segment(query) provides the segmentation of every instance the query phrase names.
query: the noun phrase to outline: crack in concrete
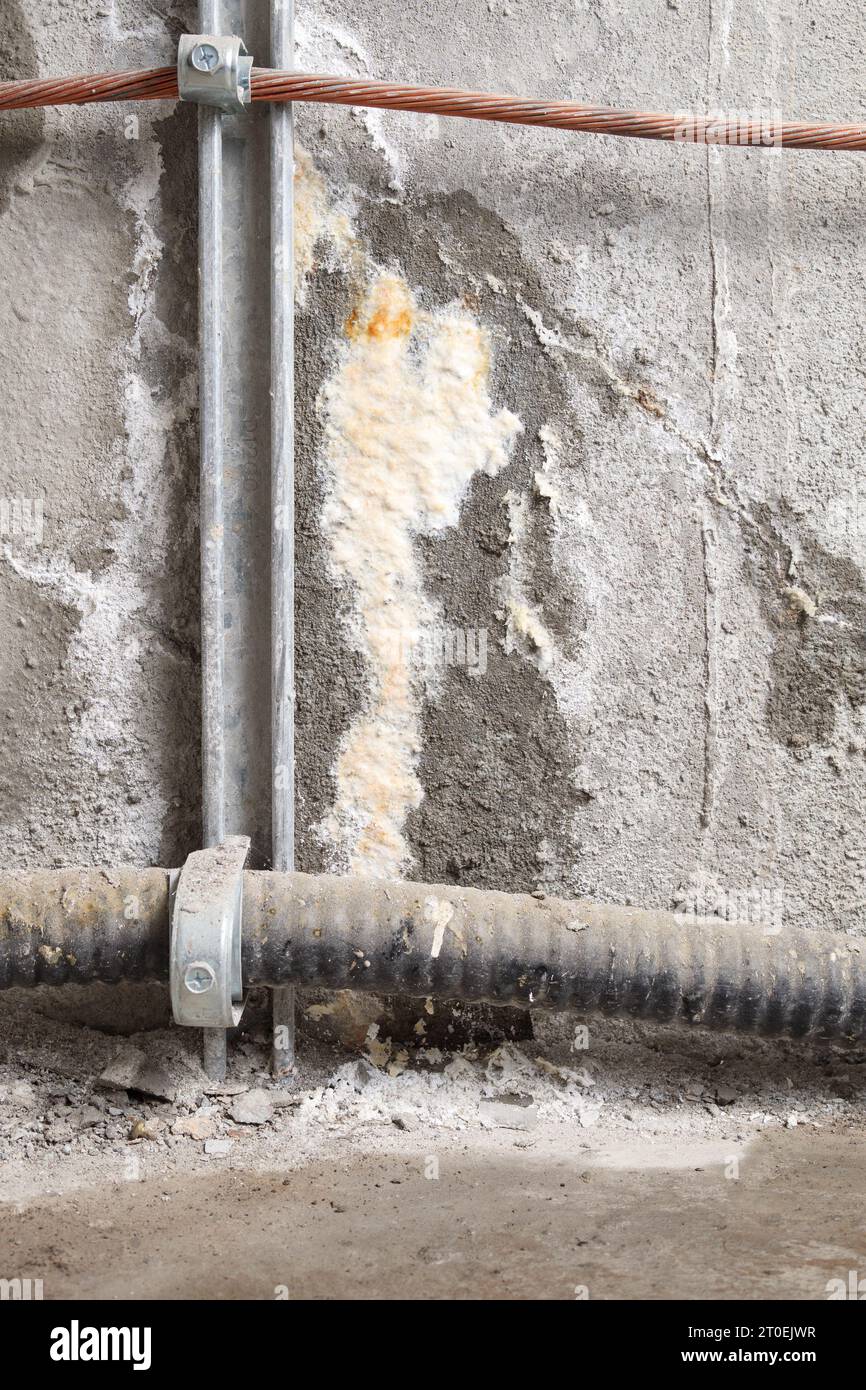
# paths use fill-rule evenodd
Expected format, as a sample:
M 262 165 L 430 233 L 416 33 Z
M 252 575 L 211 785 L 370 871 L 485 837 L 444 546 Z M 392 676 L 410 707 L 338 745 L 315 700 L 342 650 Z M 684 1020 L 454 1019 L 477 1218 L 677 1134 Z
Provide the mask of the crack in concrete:
M 792 554 L 790 546 L 779 529 L 774 527 L 768 518 L 763 523 L 755 517 L 742 497 L 737 482 L 726 470 L 722 459 L 706 441 L 692 436 L 673 418 L 671 401 L 659 400 L 648 388 L 630 381 L 621 375 L 611 361 L 602 353 L 581 347 L 544 323 L 539 313 L 524 302 L 518 294 L 517 302 L 532 325 L 541 344 L 549 353 L 561 352 L 600 368 L 611 390 L 617 397 L 631 402 L 640 408 L 649 420 L 656 423 L 677 441 L 705 470 L 715 485 L 715 493 L 707 494 L 710 501 L 725 509 L 758 537 L 764 547 L 786 556 L 785 566 L 779 566 L 780 577 L 791 574 Z

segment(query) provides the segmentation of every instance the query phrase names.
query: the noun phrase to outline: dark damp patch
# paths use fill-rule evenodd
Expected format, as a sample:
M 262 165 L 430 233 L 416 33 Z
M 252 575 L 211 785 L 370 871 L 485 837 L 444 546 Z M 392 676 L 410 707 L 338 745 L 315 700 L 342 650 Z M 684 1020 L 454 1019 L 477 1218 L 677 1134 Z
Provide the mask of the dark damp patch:
M 775 740 L 794 751 L 832 742 L 839 710 L 846 702 L 853 710 L 860 707 L 866 697 L 866 588 L 860 568 L 849 558 L 830 554 L 783 500 L 772 506 L 764 504 L 754 509 L 761 528 L 761 543 L 749 545 L 745 561 L 747 574 L 760 593 L 763 611 L 772 633 L 771 683 L 766 706 L 766 723 Z M 784 537 L 796 527 L 796 571 L 789 563 L 792 551 Z
M 350 289 L 345 275 L 320 273 L 309 278 L 303 310 L 297 314 L 295 334 L 296 370 L 296 655 L 297 823 L 296 849 L 299 869 L 310 873 L 326 869 L 324 850 L 314 831 L 332 805 L 335 793 L 333 767 L 341 741 L 360 709 L 367 687 L 363 658 L 349 643 L 347 617 L 352 598 L 332 577 L 329 547 L 321 529 L 321 513 L 326 487 L 318 464 L 323 424 L 316 402 L 321 385 L 334 368 L 334 344 L 341 341 L 350 306 Z

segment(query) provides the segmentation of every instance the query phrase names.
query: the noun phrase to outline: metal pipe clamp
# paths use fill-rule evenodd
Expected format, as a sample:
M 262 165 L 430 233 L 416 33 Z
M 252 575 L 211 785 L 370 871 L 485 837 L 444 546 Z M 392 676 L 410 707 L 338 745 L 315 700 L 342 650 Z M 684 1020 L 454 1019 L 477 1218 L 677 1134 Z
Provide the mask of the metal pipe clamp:
M 242 932 L 243 872 L 251 842 L 248 837 L 229 837 L 222 845 L 190 854 L 177 880 L 171 922 L 170 989 L 174 1022 L 184 1026 L 227 1029 L 238 1025 L 244 1008 L 241 956 Z
M 251 100 L 251 79 L 253 58 L 249 55 L 242 40 L 235 36 L 199 35 L 186 35 L 180 38 L 178 54 L 178 86 L 180 99 L 216 107 L 226 112 L 243 113 Z

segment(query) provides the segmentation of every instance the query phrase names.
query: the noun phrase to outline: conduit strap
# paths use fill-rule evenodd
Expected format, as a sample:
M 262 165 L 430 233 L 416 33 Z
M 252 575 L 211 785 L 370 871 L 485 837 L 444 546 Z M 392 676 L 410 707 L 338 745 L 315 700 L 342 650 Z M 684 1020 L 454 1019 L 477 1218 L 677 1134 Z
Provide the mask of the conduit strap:
M 681 143 L 706 143 L 741 149 L 769 147 L 833 151 L 866 149 L 866 123 L 832 124 L 798 121 L 720 119 L 689 113 L 671 114 L 618 110 L 566 101 L 551 101 L 453 89 L 418 86 L 258 68 L 252 72 L 252 102 L 305 102 L 387 109 Z M 178 100 L 177 68 L 166 68 L 59 79 L 41 79 L 0 83 L 0 110 L 124 101 Z

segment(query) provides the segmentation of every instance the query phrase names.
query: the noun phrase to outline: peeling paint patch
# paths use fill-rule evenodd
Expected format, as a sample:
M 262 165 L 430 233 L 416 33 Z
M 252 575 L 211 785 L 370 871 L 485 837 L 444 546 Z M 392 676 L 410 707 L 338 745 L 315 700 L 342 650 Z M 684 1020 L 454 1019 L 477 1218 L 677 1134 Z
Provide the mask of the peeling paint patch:
M 468 950 L 464 929 L 460 924 L 454 922 L 454 905 L 445 899 L 440 899 L 431 895 L 426 898 L 424 904 L 424 921 L 433 927 L 433 932 L 430 955 L 434 959 L 439 957 L 444 940 L 445 930 L 450 931 L 460 948 L 462 957 L 466 957 Z M 432 1008 L 428 1012 L 433 1013 Z
M 365 1041 L 365 1056 L 370 1063 L 379 1069 L 386 1067 L 391 1057 L 391 1039 L 379 1039 L 380 1025 L 377 1023 L 372 1023 L 368 1030 Z
M 316 1020 L 326 1017 L 334 1013 L 336 1005 L 332 1002 L 323 1004 L 314 1004 L 307 1007 L 304 1012 L 306 1017 L 311 1019 Z
M 334 569 L 354 594 L 353 638 L 366 659 L 369 704 L 345 737 L 336 765 L 337 796 L 319 832 L 349 869 L 393 877 L 404 871 L 411 857 L 403 827 L 408 813 L 419 806 L 423 790 L 415 771 L 421 746 L 420 708 L 423 688 L 416 666 L 421 633 L 437 622 L 436 606 L 424 591 L 414 546 L 415 538 L 455 527 L 469 482 L 477 472 L 493 476 L 504 467 L 521 422 L 508 410 L 493 411 L 488 388 L 490 353 L 486 334 L 470 313 L 450 307 L 431 313 L 420 310 L 408 285 L 396 272 L 382 272 L 368 285 L 348 319 L 343 357 L 321 396 L 328 491 L 322 517 Z

